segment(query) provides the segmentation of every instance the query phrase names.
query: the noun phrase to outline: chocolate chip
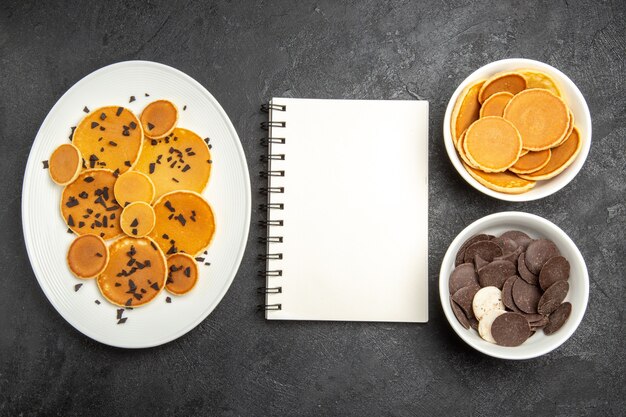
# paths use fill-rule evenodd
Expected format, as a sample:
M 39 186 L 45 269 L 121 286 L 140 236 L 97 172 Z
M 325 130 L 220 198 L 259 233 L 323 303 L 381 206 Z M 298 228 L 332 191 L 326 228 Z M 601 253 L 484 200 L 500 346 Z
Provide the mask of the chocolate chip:
M 540 314 L 547 315 L 551 313 L 559 307 L 567 295 L 569 289 L 569 285 L 567 281 L 557 281 L 546 290 L 540 299 L 538 305 L 538 309 L 537 309 Z
M 99 126 L 99 123 L 94 121 L 92 122 L 91 123 L 91 129 L 95 129 L 94 128 Z
M 86 105 L 83 109 L 83 112 L 88 113 L 91 111 L 89 109 Z
M 167 296 L 169 297 L 166 297 L 166 303 L 171 303 L 172 299 L 171 301 L 171 297 Z
M 76 292 L 84 285 L 81 283 L 77 284 L 74 287 L 74 291 Z
M 155 169 L 155 163 L 150 163 L 149 166 L 149 173 L 152 174 L 154 173 Z
M 467 286 L 478 286 L 478 276 L 476 272 L 472 263 L 466 263 L 458 266 L 453 270 L 450 276 L 449 281 L 449 290 L 450 294 L 453 294 L 460 289 Z
M 151 123 L 149 121 L 147 124 L 148 130 L 154 130 L 152 129 L 156 126 Z
M 571 303 L 567 302 L 561 304 L 557 309 L 548 316 L 549 321 L 547 325 L 543 329 L 545 334 L 548 335 L 552 334 L 561 328 L 570 316 L 572 307 Z
M 119 117 L 122 113 L 124 109 L 122 108 L 124 107 L 118 107 L 118 109 L 116 111 L 116 116 L 118 116 Z
M 44 160 L 43 162 L 42 160 L 43 168 L 44 169 L 48 169 L 49 167 L 49 162 L 48 160 Z
M 546 290 L 558 281 L 567 281 L 570 274 L 570 265 L 566 258 L 560 256 L 556 256 L 547 261 L 542 268 L 539 274 L 539 284 L 542 289 Z
M 529 244 L 525 256 L 525 262 L 528 269 L 532 274 L 538 275 L 545 263 L 551 258 L 556 256 L 560 256 L 560 252 L 556 245 L 552 241 L 545 239 L 537 239 Z
M 503 260 L 496 260 L 478 270 L 479 283 L 481 287 L 494 286 L 502 290 L 505 281 L 510 277 L 516 275 L 516 269 L 513 263 Z
M 117 324 L 122 324 L 126 323 L 127 319 L 126 317 L 124 318 L 122 318 L 117 321 Z
M 493 322 L 491 328 L 491 335 L 498 345 L 510 347 L 519 346 L 529 338 L 531 330 L 528 321 L 520 314 L 513 312 L 507 312 L 497 317 Z
M 515 305 L 521 310 L 526 313 L 531 313 L 536 314 L 537 312 L 538 303 L 542 295 L 541 291 L 538 287 L 529 284 L 522 279 L 514 281 L 512 291 L 512 295 Z
M 135 101 L 136 100 L 135 96 L 130 96 L 129 103 L 131 103 Z
M 103 120 L 107 119 L 106 118 L 106 115 L 103 111 L 100 115 L 100 119 Z

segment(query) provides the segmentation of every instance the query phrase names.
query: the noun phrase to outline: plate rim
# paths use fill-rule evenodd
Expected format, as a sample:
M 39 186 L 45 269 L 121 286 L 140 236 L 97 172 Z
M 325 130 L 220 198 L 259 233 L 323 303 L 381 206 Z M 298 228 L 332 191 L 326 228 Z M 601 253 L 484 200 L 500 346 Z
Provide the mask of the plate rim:
M 43 120 L 31 145 L 24 173 L 21 194 L 21 207 L 20 214 L 22 225 L 22 232 L 30 266 L 37 281 L 48 301 L 67 323 L 84 335 L 96 341 L 109 346 L 131 349 L 149 348 L 166 344 L 183 336 L 195 328 L 210 315 L 221 302 L 231 286 L 239 270 L 246 249 L 249 235 L 251 216 L 251 187 L 249 171 L 247 161 L 241 140 L 231 120 L 219 102 L 205 87 L 192 77 L 181 71 L 168 65 L 157 62 L 145 60 L 128 60 L 113 63 L 94 70 L 77 81 L 58 98 Z M 31 230 L 27 215 L 27 211 L 30 199 L 30 193 L 27 187 L 31 180 L 30 172 L 34 170 L 33 165 L 37 163 L 34 159 L 33 149 L 42 138 L 42 130 L 59 106 L 64 97 L 99 74 L 118 67 L 133 66 L 137 65 L 153 67 L 169 71 L 191 83 L 210 101 L 214 104 L 220 115 L 226 123 L 227 128 L 236 139 L 235 147 L 243 167 L 244 185 L 247 190 L 245 197 L 245 214 L 244 229 L 231 275 L 227 283 L 219 293 L 214 304 L 209 306 L 198 318 L 170 335 L 150 343 L 114 343 L 74 322 L 70 314 L 66 314 L 51 295 L 42 277 L 44 272 L 36 268 L 32 260 L 34 255 L 33 243 L 29 239 L 27 232 Z

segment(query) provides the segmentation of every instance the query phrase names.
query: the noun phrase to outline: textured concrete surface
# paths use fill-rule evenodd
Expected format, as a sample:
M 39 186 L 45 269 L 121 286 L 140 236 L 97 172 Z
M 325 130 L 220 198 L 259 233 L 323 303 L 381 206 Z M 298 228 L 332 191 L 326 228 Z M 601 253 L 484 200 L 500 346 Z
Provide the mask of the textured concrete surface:
M 227 416 L 418 415 L 623 415 L 626 408 L 624 326 L 626 199 L 626 78 L 626 4 L 616 1 L 582 2 L 574 0 L 544 2 L 498 1 L 481 3 L 468 1 L 252 2 L 153 1 L 149 2 L 38 2 L 3 1 L 0 5 L 0 189 L 3 201 L 0 214 L 0 415 L 223 415 Z M 46 300 L 31 270 L 23 243 L 20 219 L 21 180 L 32 141 L 47 112 L 66 89 L 88 73 L 110 63 L 131 59 L 155 60 L 179 68 L 207 87 L 223 105 L 241 137 L 252 173 L 258 173 L 260 103 L 274 95 L 327 98 L 397 99 L 427 98 L 431 106 L 430 169 L 430 322 L 426 325 L 406 324 L 267 322 L 253 308 L 259 301 L 256 255 L 264 249 L 255 241 L 262 231 L 252 226 L 247 252 L 236 280 L 218 308 L 196 329 L 175 342 L 150 350 L 128 351 L 103 346 L 81 335 L 63 320 Z M 492 359 L 469 349 L 451 330 L 440 307 L 436 285 L 440 263 L 449 243 L 466 224 L 487 214 L 512 209 L 539 214 L 558 224 L 572 237 L 584 255 L 590 272 L 591 297 L 586 315 L 578 331 L 563 347 L 541 358 L 517 363 Z M 441 127 L 445 106 L 456 85 L 474 69 L 496 59 L 519 56 L 542 60 L 567 72 L 587 98 L 593 117 L 593 147 L 581 174 L 561 192 L 540 201 L 518 204 L 496 201 L 469 188 L 451 166 L 443 146 Z M 253 222 L 260 220 L 261 212 L 253 211 Z M 253 175 L 252 184 L 256 188 L 262 182 Z

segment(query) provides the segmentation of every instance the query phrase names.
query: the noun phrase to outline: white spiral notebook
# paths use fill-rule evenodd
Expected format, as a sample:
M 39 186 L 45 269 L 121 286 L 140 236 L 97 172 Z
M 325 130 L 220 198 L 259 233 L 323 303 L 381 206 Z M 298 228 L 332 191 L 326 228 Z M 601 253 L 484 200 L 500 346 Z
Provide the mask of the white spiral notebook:
M 428 101 L 336 100 L 275 98 L 263 108 L 269 112 L 269 121 L 262 124 L 268 131 L 268 169 L 265 173 L 269 184 L 261 190 L 267 193 L 267 243 L 265 279 L 265 313 L 267 319 L 411 322 L 427 322 L 428 315 Z

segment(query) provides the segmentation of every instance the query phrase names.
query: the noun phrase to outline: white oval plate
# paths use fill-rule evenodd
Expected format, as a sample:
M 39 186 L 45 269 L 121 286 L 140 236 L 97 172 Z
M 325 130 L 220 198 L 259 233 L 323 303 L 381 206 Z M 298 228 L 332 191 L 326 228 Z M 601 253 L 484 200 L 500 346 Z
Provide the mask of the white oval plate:
M 33 270 L 47 298 L 62 316 L 80 332 L 100 342 L 117 347 L 134 348 L 151 347 L 172 341 L 190 331 L 211 313 L 226 293 L 239 267 L 248 237 L 251 208 L 250 182 L 245 156 L 237 134 L 230 120 L 216 99 L 201 85 L 189 76 L 169 66 L 147 61 L 127 61 L 101 68 L 79 81 L 58 100 L 44 121 L 34 141 L 26 167 L 22 193 L 22 219 L 25 242 Z M 164 291 L 154 300 L 145 306 L 125 311 L 126 324 L 117 325 L 116 308 L 101 296 L 94 280 L 79 280 L 72 275 L 66 264 L 66 252 L 75 235 L 69 234 L 59 211 L 62 187 L 55 185 L 42 165 L 56 147 L 68 141 L 72 126 L 76 126 L 85 114 L 82 109 L 86 106 L 91 110 L 106 105 L 119 105 L 132 109 L 137 115 L 150 102 L 160 98 L 168 99 L 178 106 L 180 114 L 178 126 L 193 130 L 201 136 L 210 138 L 213 167 L 208 185 L 202 194 L 212 206 L 216 220 L 216 232 L 205 259 L 210 265 L 199 264 L 200 277 L 195 288 L 187 295 L 176 297 Z M 73 288 L 78 283 L 84 284 L 76 293 Z M 136 101 L 129 103 L 130 96 L 136 96 Z M 172 303 L 165 303 L 168 296 L 172 298 Z

